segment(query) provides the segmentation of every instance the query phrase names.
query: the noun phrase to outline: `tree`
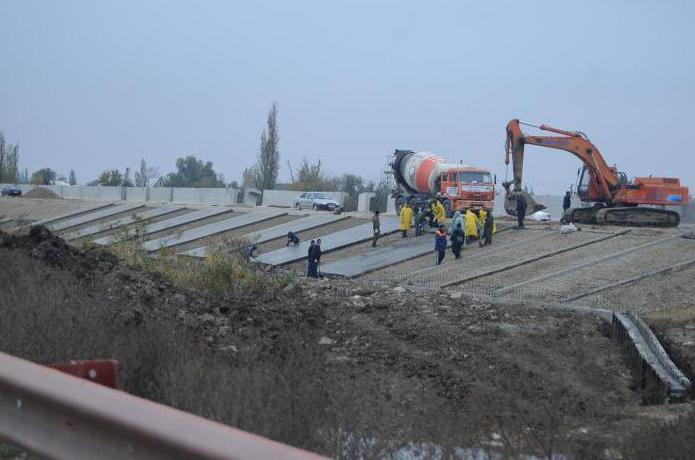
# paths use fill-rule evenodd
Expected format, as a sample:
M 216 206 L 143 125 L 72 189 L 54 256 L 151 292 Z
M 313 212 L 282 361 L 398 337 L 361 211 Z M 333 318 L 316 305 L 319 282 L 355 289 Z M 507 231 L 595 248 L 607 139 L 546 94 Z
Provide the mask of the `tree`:
M 123 176 L 117 168 L 112 170 L 108 170 L 101 173 L 98 179 L 98 185 L 107 186 L 121 186 L 123 183 Z
M 337 188 L 336 179 L 330 179 L 322 169 L 322 165 L 321 160 L 318 160 L 316 164 L 311 164 L 304 158 L 297 172 L 297 179 L 293 186 L 294 190 L 317 191 L 334 190 Z
M 166 187 L 224 187 L 224 183 L 221 176 L 214 171 L 212 162 L 204 162 L 191 155 L 182 158 L 178 158 L 176 162 L 177 172 L 168 174 L 163 185 Z
M 29 172 L 27 168 L 24 168 L 20 174 L 19 173 L 18 183 L 27 184 L 30 182 L 30 177 Z
M 19 171 L 18 166 L 19 146 L 18 144 L 12 145 L 6 143 L 4 135 L 1 131 L 0 134 L 0 182 L 18 182 Z
M 6 141 L 5 143 L 4 133 L 0 132 L 0 182 L 4 182 L 4 176 L 6 156 Z
M 257 166 L 256 165 L 244 168 L 242 175 L 242 189 L 252 188 L 256 188 L 256 180 L 258 176 Z
M 125 172 L 123 176 L 123 180 L 121 184 L 122 186 L 127 187 L 132 187 L 133 183 L 130 178 L 130 167 L 126 167 Z
M 387 201 L 389 196 L 391 192 L 391 188 L 388 181 L 384 176 L 376 185 L 372 183 L 370 185 L 373 187 L 368 191 L 372 191 L 376 194 L 373 201 L 373 209 L 377 209 L 382 212 L 386 212 L 387 206 Z
M 277 108 L 277 104 L 273 103 L 272 107 L 267 116 L 267 127 L 263 131 L 261 135 L 260 149 L 258 159 L 256 171 L 256 186 L 264 190 L 273 188 L 276 184 L 280 166 L 280 153 L 278 149 Z
M 340 191 L 341 191 L 347 194 L 344 201 L 344 207 L 346 211 L 352 211 L 357 210 L 358 197 L 364 190 L 364 182 L 362 177 L 353 174 L 345 173 L 340 179 Z
M 76 175 L 74 170 L 71 170 L 69 176 L 69 183 L 72 187 L 72 185 L 77 185 Z
M 158 174 L 158 168 L 154 167 L 148 167 L 146 161 L 142 158 L 139 171 L 135 171 L 135 187 L 150 187 L 150 179 L 156 177 Z
M 51 181 L 55 180 L 57 176 L 56 172 L 49 168 L 43 168 L 34 172 L 31 177 L 31 183 L 38 185 L 49 185 Z
M 18 177 L 19 173 L 18 169 L 18 165 L 19 145 L 12 145 L 7 148 L 7 153 L 6 160 L 4 168 L 4 180 L 11 182 L 17 182 Z

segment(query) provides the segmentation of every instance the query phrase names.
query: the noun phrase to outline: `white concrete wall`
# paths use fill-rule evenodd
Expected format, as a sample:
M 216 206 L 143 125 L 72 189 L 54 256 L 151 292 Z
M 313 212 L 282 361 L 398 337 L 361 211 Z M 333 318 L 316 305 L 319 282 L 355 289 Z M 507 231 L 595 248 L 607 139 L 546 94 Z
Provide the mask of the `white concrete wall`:
M 81 199 L 93 201 L 118 201 L 122 200 L 133 201 L 172 202 L 186 204 L 215 204 L 236 205 L 238 190 L 230 188 L 153 188 L 129 187 L 95 186 L 61 186 L 57 185 L 39 186 L 27 184 L 16 185 L 24 194 L 37 187 L 43 187 L 51 190 L 59 196 L 66 199 Z M 14 184 L 0 184 L 1 188 Z
M 292 207 L 295 199 L 304 191 L 265 190 L 264 189 L 263 194 L 262 206 L 271 207 Z M 335 200 L 343 207 L 345 192 L 320 192 L 326 194 L 331 199 Z
M 236 204 L 237 194 L 238 190 L 230 188 L 173 188 L 173 196 L 172 201 L 176 203 L 194 203 L 217 204 Z
M 262 195 L 261 192 L 255 189 L 249 189 L 244 191 L 243 198 L 243 205 L 254 207 L 258 205 L 259 198 L 262 199 Z
M 369 209 L 371 199 L 375 197 L 377 193 L 371 192 L 365 192 L 358 195 L 358 201 L 357 212 L 370 212 L 370 207 Z
M 395 200 L 393 197 L 389 195 L 387 199 L 387 205 L 386 214 L 395 215 L 397 214 L 395 204 Z
M 144 201 L 149 201 L 148 188 L 144 187 L 126 187 L 125 190 L 126 195 L 125 197 L 126 201 L 135 201 L 139 202 Z
M 154 187 L 149 189 L 149 201 L 156 202 L 168 202 L 172 201 L 173 193 L 173 188 L 158 187 Z

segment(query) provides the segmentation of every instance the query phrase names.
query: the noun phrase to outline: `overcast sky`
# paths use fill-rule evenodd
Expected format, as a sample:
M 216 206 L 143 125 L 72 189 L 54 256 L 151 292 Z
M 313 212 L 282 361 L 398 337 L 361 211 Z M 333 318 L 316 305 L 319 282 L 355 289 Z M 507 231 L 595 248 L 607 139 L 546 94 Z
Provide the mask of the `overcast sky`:
M 678 176 L 695 188 L 693 125 L 695 106 L 695 1 L 374 1 L 54 1 L 0 0 L 0 128 L 10 143 L 20 142 L 20 163 L 32 171 L 46 165 L 64 174 L 75 168 L 80 184 L 92 179 L 103 169 L 137 167 L 141 158 L 169 173 L 177 157 L 189 154 L 211 161 L 227 180 L 240 179 L 242 169 L 254 163 L 266 114 L 274 100 L 279 104 L 281 179 L 289 179 L 287 159 L 295 166 L 303 159 L 321 159 L 331 174 L 350 172 L 376 179 L 394 148 L 424 149 L 477 166 L 489 168 L 504 178 L 503 151 L 506 122 L 512 118 L 586 132 L 608 160 L 630 175 Z M 562 151 L 528 147 L 524 180 L 538 192 L 559 193 L 575 181 L 579 161 Z

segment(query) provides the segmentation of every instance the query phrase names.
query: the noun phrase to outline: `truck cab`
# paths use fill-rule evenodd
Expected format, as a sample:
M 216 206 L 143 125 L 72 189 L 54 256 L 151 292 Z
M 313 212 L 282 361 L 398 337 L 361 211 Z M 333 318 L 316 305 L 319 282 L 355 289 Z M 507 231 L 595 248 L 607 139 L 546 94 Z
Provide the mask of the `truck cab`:
M 495 185 L 493 177 L 489 171 L 483 169 L 467 167 L 461 167 L 442 172 L 440 176 L 439 185 L 439 195 L 449 216 L 455 211 L 464 211 L 469 208 L 474 209 L 479 209 L 483 208 L 492 209 L 494 201 Z

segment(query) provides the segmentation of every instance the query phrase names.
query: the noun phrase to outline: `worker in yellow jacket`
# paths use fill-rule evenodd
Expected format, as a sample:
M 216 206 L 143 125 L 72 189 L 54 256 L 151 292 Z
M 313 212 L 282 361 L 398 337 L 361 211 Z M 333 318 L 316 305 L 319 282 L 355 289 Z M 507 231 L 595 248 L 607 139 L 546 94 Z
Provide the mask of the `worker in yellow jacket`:
M 466 210 L 465 217 L 464 232 L 466 240 L 466 244 L 470 243 L 472 239 L 477 238 L 478 235 L 477 230 L 477 226 L 478 220 L 475 214 L 474 215 L 470 208 Z
M 445 220 L 446 214 L 445 209 L 443 205 L 440 201 L 435 199 L 432 205 L 433 219 L 437 226 L 445 224 Z
M 402 233 L 402 237 L 406 239 L 408 229 L 410 228 L 412 220 L 412 210 L 407 202 L 405 203 L 401 209 L 400 214 L 399 229 Z
M 478 210 L 477 221 L 478 219 L 478 225 L 477 223 L 478 228 L 480 228 L 484 225 L 487 214 L 484 208 L 482 208 Z

